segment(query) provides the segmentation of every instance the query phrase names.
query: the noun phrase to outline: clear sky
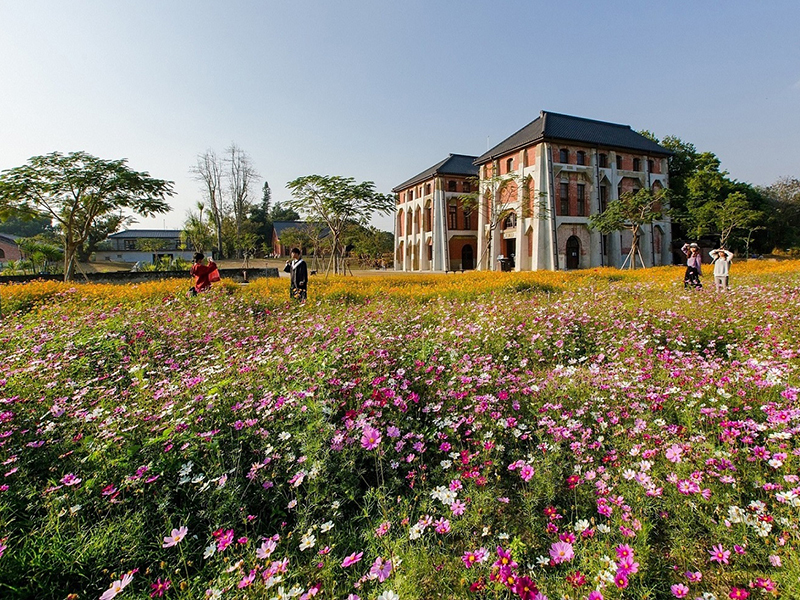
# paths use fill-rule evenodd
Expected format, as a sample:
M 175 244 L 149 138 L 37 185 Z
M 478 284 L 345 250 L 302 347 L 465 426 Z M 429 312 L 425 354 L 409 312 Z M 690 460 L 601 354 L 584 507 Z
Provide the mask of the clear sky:
M 220 152 L 233 141 L 250 154 L 261 177 L 269 182 L 276 202 L 289 198 L 285 183 L 299 176 L 316 173 L 372 180 L 383 193 L 452 153 L 480 154 L 531 121 L 545 110 L 622 123 L 663 136 L 675 135 L 719 156 L 733 178 L 765 185 L 784 175 L 800 176 L 800 4 L 799 0 L 751 1 L 618 1 L 327 0 L 246 1 L 100 0 L 0 0 L 0 170 L 19 166 L 33 155 L 82 150 L 103 158 L 129 158 L 129 166 L 175 182 L 174 211 L 157 220 L 142 220 L 138 226 L 179 227 L 202 194 L 188 171 L 199 153 L 211 148 Z M 391 218 L 375 219 L 377 225 L 391 230 Z

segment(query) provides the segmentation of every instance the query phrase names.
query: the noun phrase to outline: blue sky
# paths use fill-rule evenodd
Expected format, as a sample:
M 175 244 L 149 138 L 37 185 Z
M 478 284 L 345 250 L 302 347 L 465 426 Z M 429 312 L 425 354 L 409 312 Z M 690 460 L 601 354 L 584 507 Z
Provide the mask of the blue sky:
M 480 154 L 547 110 L 627 124 L 662 136 L 675 135 L 717 155 L 734 178 L 765 185 L 784 175 L 800 176 L 800 4 L 797 0 L 755 1 L 588 2 L 387 0 L 291 1 L 26 1 L 0 3 L 0 170 L 23 164 L 32 155 L 83 150 L 104 158 L 128 158 L 131 167 L 176 182 L 174 210 L 163 218 L 141 221 L 140 226 L 179 227 L 201 191 L 188 172 L 198 154 L 212 147 L 220 152 L 233 141 L 247 151 L 278 202 L 287 198 L 286 182 L 313 172 L 373 181 L 384 192 L 452 153 Z M 390 230 L 391 218 L 378 218 L 374 223 Z

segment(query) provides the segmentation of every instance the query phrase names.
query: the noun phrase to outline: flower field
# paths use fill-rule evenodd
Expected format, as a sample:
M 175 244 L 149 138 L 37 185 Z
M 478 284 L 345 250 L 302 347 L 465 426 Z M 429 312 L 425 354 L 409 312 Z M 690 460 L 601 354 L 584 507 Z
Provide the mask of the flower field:
M 186 282 L 167 281 L 128 286 L 45 282 L 0 286 L 3 314 L 0 353 L 0 598 L 226 598 L 379 600 L 489 598 L 543 599 L 800 598 L 800 261 L 735 263 L 730 293 L 701 290 L 684 291 L 679 267 L 627 272 L 606 269 L 566 273 L 487 273 L 312 280 L 307 305 L 288 304 L 287 280 L 258 280 L 245 287 L 226 281 L 196 298 L 185 297 Z

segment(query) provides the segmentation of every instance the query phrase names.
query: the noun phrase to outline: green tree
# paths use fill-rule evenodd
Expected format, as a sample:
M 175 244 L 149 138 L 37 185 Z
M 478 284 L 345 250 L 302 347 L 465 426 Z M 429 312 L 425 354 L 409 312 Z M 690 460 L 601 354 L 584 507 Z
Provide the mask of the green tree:
M 90 228 L 88 237 L 82 246 L 78 249 L 78 259 L 82 261 L 86 261 L 90 259 L 91 254 L 95 252 L 100 244 L 106 240 L 109 236 L 135 221 L 132 217 L 123 215 L 120 213 L 113 213 L 111 214 L 97 218 Z
M 767 249 L 777 248 L 800 247 L 800 179 L 788 177 L 783 177 L 770 185 L 759 189 L 767 204 L 765 211 L 768 216 L 766 224 Z
M 764 218 L 763 212 L 752 209 L 744 192 L 738 191 L 730 194 L 722 201 L 713 201 L 703 204 L 697 211 L 700 218 L 696 231 L 701 235 L 719 235 L 719 246 L 724 247 L 729 244 L 729 239 L 733 233 L 740 230 L 749 231 L 756 227 Z
M 395 203 L 394 196 L 378 193 L 372 181 L 356 183 L 354 179 L 337 176 L 310 175 L 299 178 L 287 184 L 287 188 L 291 190 L 293 198 L 286 204 L 288 208 L 304 213 L 313 221 L 321 221 L 327 224 L 330 231 L 333 250 L 327 272 L 333 267 L 334 273 L 344 273 L 344 248 L 341 243 L 341 238 L 344 227 L 350 222 L 366 225 L 373 213 L 386 214 L 394 210 Z
M 199 214 L 190 213 L 185 222 L 181 235 L 181 242 L 184 248 L 188 248 L 196 252 L 204 252 L 214 247 L 215 240 L 214 233 L 210 223 L 203 221 L 202 214 L 202 204 Z
M 0 221 L 0 233 L 5 233 L 15 235 L 19 237 L 33 237 L 42 234 L 53 234 L 54 230 L 49 216 L 45 214 L 35 215 L 30 215 L 28 219 L 22 216 L 9 214 L 9 218 L 5 221 Z
M 57 245 L 53 244 L 46 240 L 37 236 L 37 237 L 22 238 L 17 241 L 18 245 L 24 256 L 31 264 L 33 273 L 40 272 L 49 272 L 50 264 L 63 260 L 63 252 Z
M 173 182 L 151 178 L 148 173 L 132 171 L 127 165 L 127 159 L 104 160 L 83 152 L 64 154 L 55 152 L 47 155 L 32 157 L 26 165 L 3 171 L 0 175 L 0 210 L 28 214 L 46 213 L 59 225 L 64 249 L 64 281 L 72 280 L 78 250 L 87 241 L 93 225 L 101 218 L 124 209 L 146 216 L 168 212 L 170 208 L 165 198 L 173 195 Z
M 623 193 L 619 199 L 610 201 L 605 211 L 589 217 L 589 227 L 603 234 L 607 234 L 626 229 L 630 231 L 632 236 L 631 249 L 623 265 L 628 264 L 629 269 L 635 269 L 637 256 L 641 265 L 645 267 L 639 248 L 639 240 L 641 228 L 661 218 L 665 212 L 662 208 L 668 198 L 666 190 L 655 191 L 644 187 L 635 193 L 631 192 Z

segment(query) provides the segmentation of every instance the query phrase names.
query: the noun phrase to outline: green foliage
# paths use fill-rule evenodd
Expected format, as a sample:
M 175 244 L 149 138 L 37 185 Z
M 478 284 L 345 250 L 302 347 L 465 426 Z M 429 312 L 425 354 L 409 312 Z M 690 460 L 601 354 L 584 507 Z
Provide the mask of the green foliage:
M 334 272 L 339 273 L 344 271 L 342 260 L 345 249 L 341 244 L 343 231 L 350 222 L 366 226 L 373 213 L 386 214 L 394 210 L 395 202 L 393 195 L 378 194 L 372 181 L 357 183 L 352 177 L 309 175 L 297 179 L 287 184 L 287 188 L 291 191 L 293 197 L 287 204 L 288 208 L 307 214 L 308 220 L 326 223 L 331 233 L 334 259 Z
M 167 212 L 171 209 L 165 199 L 173 194 L 173 182 L 151 178 L 148 173 L 132 171 L 127 165 L 127 159 L 104 160 L 83 152 L 64 154 L 54 152 L 48 155 L 31 157 L 26 165 L 3 171 L 0 175 L 0 210 L 11 211 L 23 215 L 48 214 L 60 227 L 64 249 L 64 276 L 66 281 L 72 277 L 78 250 L 89 240 L 92 228 L 100 225 L 103 218 L 115 212 L 126 209 L 145 216 Z

